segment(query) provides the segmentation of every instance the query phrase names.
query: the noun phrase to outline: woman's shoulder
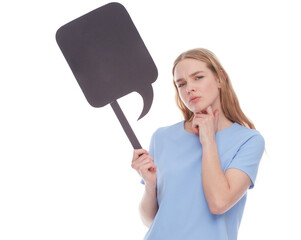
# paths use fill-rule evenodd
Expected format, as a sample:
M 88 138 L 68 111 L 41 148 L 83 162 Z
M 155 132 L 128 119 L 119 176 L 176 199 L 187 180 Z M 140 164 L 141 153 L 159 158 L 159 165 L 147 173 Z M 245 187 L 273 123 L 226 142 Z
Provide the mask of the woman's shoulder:
M 154 135 L 156 134 L 157 135 L 164 135 L 168 134 L 169 135 L 174 133 L 181 129 L 182 126 L 183 128 L 184 120 L 181 121 L 177 122 L 173 124 L 159 127 L 155 130 Z
M 263 146 L 264 148 L 265 142 L 264 138 L 258 129 L 251 129 L 236 122 L 231 126 L 231 127 L 223 131 L 221 131 L 221 133 L 216 135 L 216 141 L 218 145 L 220 148 L 225 150 L 226 151 L 229 149 L 238 149 L 242 146 L 250 147 L 254 146 L 257 150 Z
M 247 135 L 251 136 L 256 135 L 261 135 L 260 131 L 256 129 L 252 129 L 242 125 L 236 122 L 235 123 L 237 132 L 243 135 Z
M 262 141 L 264 144 L 264 138 L 259 130 L 255 129 L 251 129 L 245 126 L 241 125 L 235 122 L 236 126 L 233 133 L 232 132 L 232 136 L 235 140 L 235 137 L 241 141 L 244 142 L 249 141 L 250 139 L 254 139 L 251 141 L 256 141 L 261 143 Z

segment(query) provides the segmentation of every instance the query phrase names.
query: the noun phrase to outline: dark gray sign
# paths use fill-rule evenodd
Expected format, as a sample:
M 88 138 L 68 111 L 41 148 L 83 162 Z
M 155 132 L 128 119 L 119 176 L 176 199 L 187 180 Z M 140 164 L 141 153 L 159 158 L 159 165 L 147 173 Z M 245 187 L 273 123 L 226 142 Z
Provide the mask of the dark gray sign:
M 136 149 L 141 147 L 137 139 L 118 104 L 116 100 L 134 91 L 138 92 L 142 97 L 144 102 L 144 106 L 141 114 L 138 120 L 147 114 L 152 104 L 153 96 L 153 92 L 151 84 L 157 79 L 158 75 L 157 69 L 148 51 L 130 17 L 123 5 L 113 2 L 92 11 L 64 25 L 57 30 L 56 37 L 57 42 L 76 79 L 84 94 L 88 102 L 94 107 L 102 107 L 110 103 L 133 146 Z

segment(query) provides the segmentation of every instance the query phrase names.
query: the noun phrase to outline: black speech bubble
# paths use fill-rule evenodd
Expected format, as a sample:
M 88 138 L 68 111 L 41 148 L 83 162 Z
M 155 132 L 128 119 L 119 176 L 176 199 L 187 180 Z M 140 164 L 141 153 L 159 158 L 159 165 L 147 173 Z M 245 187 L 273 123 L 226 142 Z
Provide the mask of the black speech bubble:
M 134 24 L 124 6 L 117 2 L 113 2 L 92 11 L 64 25 L 57 30 L 56 37 L 57 42 L 77 81 L 90 105 L 94 107 L 102 107 L 110 103 L 123 127 L 134 146 L 131 138 L 136 138 L 130 127 L 116 100 L 134 91 L 138 92 L 143 98 L 144 106 L 141 114 L 138 120 L 147 114 L 152 104 L 153 98 L 153 90 L 151 84 L 158 78 L 158 71 Z M 142 146 L 135 144 L 137 149 Z

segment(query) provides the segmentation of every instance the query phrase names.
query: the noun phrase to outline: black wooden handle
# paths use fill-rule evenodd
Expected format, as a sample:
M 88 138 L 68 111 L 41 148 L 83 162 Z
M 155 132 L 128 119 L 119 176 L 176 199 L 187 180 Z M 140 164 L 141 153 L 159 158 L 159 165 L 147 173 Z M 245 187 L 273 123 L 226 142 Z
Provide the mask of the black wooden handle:
M 116 99 L 115 101 L 111 102 L 110 104 L 114 111 L 117 117 L 125 132 L 132 145 L 134 149 L 140 149 L 142 148 L 136 136 L 127 120 L 118 103 Z

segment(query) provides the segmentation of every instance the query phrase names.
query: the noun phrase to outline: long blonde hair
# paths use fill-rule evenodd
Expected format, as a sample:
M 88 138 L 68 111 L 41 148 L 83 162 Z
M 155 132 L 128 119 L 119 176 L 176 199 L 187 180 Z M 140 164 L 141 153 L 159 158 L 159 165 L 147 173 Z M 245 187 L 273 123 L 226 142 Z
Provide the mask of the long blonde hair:
M 189 58 L 199 60 L 207 64 L 207 66 L 221 82 L 220 94 L 221 108 L 226 118 L 233 122 L 236 122 L 243 126 L 253 129 L 255 129 L 253 122 L 248 119 L 243 112 L 240 107 L 238 99 L 235 93 L 228 75 L 224 69 L 215 55 L 210 51 L 204 48 L 195 48 L 182 53 L 178 56 L 174 62 L 172 73 L 174 79 L 174 71 L 176 66 L 181 60 Z M 177 105 L 182 112 L 183 116 L 186 121 L 190 121 L 193 117 L 193 113 L 188 109 L 182 101 L 179 95 L 178 89 L 173 78 L 173 82 L 176 92 L 176 101 Z

